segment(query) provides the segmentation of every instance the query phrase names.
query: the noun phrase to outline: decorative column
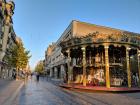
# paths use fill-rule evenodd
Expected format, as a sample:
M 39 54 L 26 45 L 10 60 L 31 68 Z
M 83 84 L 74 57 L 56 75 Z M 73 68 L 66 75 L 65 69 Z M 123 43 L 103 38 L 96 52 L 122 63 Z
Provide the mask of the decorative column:
M 64 77 L 64 67 L 63 63 L 60 67 L 60 75 L 61 73 L 60 78 L 63 79 Z
M 68 84 L 72 83 L 71 82 L 71 77 L 72 79 L 71 73 L 71 69 L 70 64 L 71 60 L 70 53 L 70 49 L 69 49 L 66 51 L 68 55 L 67 61 L 68 71 Z
M 108 50 L 109 46 L 107 45 L 104 46 L 105 50 L 105 62 L 106 76 L 106 87 L 109 88 L 110 88 L 110 80 L 109 67 L 109 61 Z
M 56 80 L 58 77 L 58 70 L 56 66 L 54 69 L 54 73 Z
M 131 76 L 130 65 L 129 52 L 131 48 L 127 47 L 126 48 L 126 59 L 127 71 L 128 84 L 129 89 L 131 86 Z
M 50 77 L 53 77 L 53 68 L 50 68 Z
M 137 50 L 138 63 L 138 67 L 139 79 L 139 88 L 140 86 L 140 50 L 138 49 Z
M 83 86 L 86 86 L 86 50 L 85 46 L 81 48 L 83 53 L 83 57 L 82 61 L 83 67 Z

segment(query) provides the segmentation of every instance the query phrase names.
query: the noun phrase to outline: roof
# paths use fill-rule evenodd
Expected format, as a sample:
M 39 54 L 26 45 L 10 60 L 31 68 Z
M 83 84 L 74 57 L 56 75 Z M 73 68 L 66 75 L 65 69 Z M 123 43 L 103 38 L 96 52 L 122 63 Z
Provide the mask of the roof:
M 99 28 L 103 28 L 109 30 L 114 30 L 120 32 L 130 33 L 133 34 L 140 35 L 140 33 L 133 32 L 125 30 L 114 28 L 100 25 L 90 23 L 86 22 L 84 22 L 76 20 L 72 20 L 72 23 L 75 22 L 87 25 Z

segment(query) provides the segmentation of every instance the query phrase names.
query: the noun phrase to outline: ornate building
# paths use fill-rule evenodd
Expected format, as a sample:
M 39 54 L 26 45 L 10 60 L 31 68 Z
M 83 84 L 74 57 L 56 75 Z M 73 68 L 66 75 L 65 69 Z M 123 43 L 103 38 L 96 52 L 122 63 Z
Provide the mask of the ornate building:
M 48 47 L 46 52 L 45 53 L 45 71 L 48 72 L 46 73 L 51 75 L 49 76 L 57 79 L 63 79 L 65 64 L 65 60 L 63 54 L 61 52 L 61 47 L 56 44 L 57 43 L 51 43 L 53 44 L 48 46 L 50 47 Z
M 15 45 L 16 43 L 16 35 L 14 31 L 13 26 L 12 15 L 14 14 L 13 10 L 14 12 L 15 5 L 13 1 L 6 2 L 6 0 L 0 0 L 0 77 L 5 78 L 7 78 L 8 74 L 9 76 L 9 72 L 8 68 L 9 69 L 5 59 L 5 57 L 8 53 L 9 55 L 8 49 Z
M 55 49 L 60 49 L 54 52 L 56 52 L 63 56 L 63 63 L 60 63 L 58 59 L 57 63 L 59 65 L 64 65 L 63 68 L 63 79 L 69 83 L 82 84 L 85 86 L 87 85 L 100 86 L 106 86 L 107 88 L 112 87 L 136 87 L 140 86 L 140 60 L 139 62 L 140 56 L 140 34 L 135 33 L 117 29 L 101 26 L 96 25 L 83 22 L 76 21 L 72 21 L 68 28 L 65 31 L 56 43 L 55 45 Z M 52 69 L 54 63 L 47 62 L 48 66 L 49 64 Z M 52 57 L 54 53 L 52 51 L 51 55 Z M 57 72 L 58 68 L 54 70 Z M 60 52 L 58 51 L 61 50 Z M 60 53 L 62 52 L 63 54 Z

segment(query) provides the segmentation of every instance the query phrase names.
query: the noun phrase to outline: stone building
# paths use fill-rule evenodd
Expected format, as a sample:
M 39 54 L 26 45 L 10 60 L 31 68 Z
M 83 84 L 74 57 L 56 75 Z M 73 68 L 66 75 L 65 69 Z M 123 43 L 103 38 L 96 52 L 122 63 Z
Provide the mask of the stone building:
M 4 58 L 5 58 L 5 54 L 6 55 L 9 53 L 8 50 L 10 48 L 16 44 L 15 38 L 16 40 L 16 35 L 14 31 L 13 26 L 12 15 L 14 14 L 13 10 L 14 12 L 15 5 L 13 1 L 6 2 L 6 0 L 0 0 L 0 77 L 4 78 L 8 78 L 7 77 L 9 73 L 8 66 Z
M 17 37 L 14 31 L 13 27 L 11 27 L 11 32 L 8 37 L 7 42 L 7 44 L 5 54 L 2 61 L 4 62 L 4 64 L 1 69 L 2 77 L 3 78 L 12 78 L 12 75 L 14 67 L 12 67 L 9 65 L 7 59 L 8 61 L 7 56 L 8 55 L 9 56 L 11 54 L 10 49 L 11 49 L 16 46 L 17 42 Z
M 3 33 L 2 30 L 3 20 L 4 16 L 3 18 L 2 7 L 2 1 L 0 1 L 0 50 L 2 47 L 2 37 Z
M 48 75 L 49 72 L 50 76 L 51 77 L 58 79 L 62 79 L 63 77 L 64 68 L 65 64 L 65 60 L 63 54 L 61 52 L 61 47 L 56 45 L 58 44 L 56 43 L 51 43 L 53 44 L 48 46 L 50 47 L 48 47 L 46 52 L 45 53 L 45 69 Z
M 106 86 L 107 88 L 114 87 L 136 87 L 140 86 L 140 60 L 139 62 L 140 56 L 140 34 L 126 31 L 97 25 L 78 21 L 72 21 L 71 23 L 58 40 L 54 45 L 51 50 L 50 62 L 45 62 L 47 63 L 46 68 L 47 68 L 49 64 L 50 70 L 49 68 L 51 76 L 55 74 L 57 78 L 60 71 L 60 74 L 64 74 L 60 77 L 62 78 L 68 83 L 82 84 L 85 86 L 89 85 L 98 86 Z M 46 61 L 48 60 L 46 55 Z M 63 68 L 60 67 L 63 65 Z

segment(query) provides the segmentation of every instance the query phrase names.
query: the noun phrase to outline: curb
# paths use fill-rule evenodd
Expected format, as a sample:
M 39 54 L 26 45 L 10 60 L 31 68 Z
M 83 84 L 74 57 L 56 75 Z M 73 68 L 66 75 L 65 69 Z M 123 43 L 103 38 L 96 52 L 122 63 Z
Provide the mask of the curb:
M 139 93 L 140 91 L 139 90 L 129 91 L 113 91 L 99 90 L 92 90 L 88 89 L 74 88 L 69 88 L 69 90 L 82 92 L 95 93 L 115 93 L 113 94 L 117 93 L 115 94 L 124 93 Z M 68 89 L 68 88 L 67 87 L 67 89 Z
M 23 87 L 24 83 L 23 81 L 13 94 L 12 96 L 9 96 L 7 100 L 3 105 L 11 105 L 13 103 L 14 99 L 16 99 L 17 96 L 22 87 Z
M 139 90 L 122 90 L 124 91 L 119 90 L 115 91 L 111 90 L 101 90 L 87 89 L 81 88 L 70 86 L 59 85 L 59 87 L 63 88 L 74 91 L 87 92 L 93 93 L 91 92 L 96 93 L 136 93 L 140 92 L 140 88 Z

